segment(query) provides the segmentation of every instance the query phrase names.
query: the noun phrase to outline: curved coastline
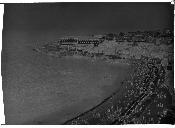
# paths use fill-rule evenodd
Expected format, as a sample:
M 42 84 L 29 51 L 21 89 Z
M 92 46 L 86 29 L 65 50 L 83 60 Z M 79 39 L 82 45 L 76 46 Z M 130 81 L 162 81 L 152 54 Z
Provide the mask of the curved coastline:
M 154 106 L 159 104 L 157 102 L 167 105 L 167 104 L 171 104 L 170 100 L 164 101 L 166 100 L 160 100 L 160 99 L 157 95 L 166 89 L 161 86 L 164 82 L 165 78 L 165 70 L 158 59 L 154 58 L 143 58 L 143 61 L 142 59 L 138 60 L 131 60 L 125 62 L 130 62 L 135 68 L 131 78 L 123 82 L 122 86 L 124 86 L 124 89 L 119 91 L 123 92 L 120 96 L 119 93 L 115 92 L 108 97 L 103 100 L 102 102 L 90 109 L 65 122 L 66 123 L 62 123 L 66 125 L 74 124 L 83 125 L 87 124 L 90 125 L 103 124 L 107 125 L 112 124 L 126 124 L 139 123 L 144 124 L 144 122 L 151 123 L 160 123 L 160 121 L 164 111 L 167 111 L 167 107 L 163 108 L 160 109 L 162 110 L 156 110 L 161 114 L 157 117 L 155 117 L 154 112 Z M 166 99 L 171 98 L 171 94 L 170 96 L 167 91 L 166 93 L 166 97 L 163 99 Z M 149 111 L 151 110 L 153 112 L 149 115 L 147 115 L 145 111 Z M 144 120 L 145 116 L 147 119 L 147 121 Z M 141 112 L 138 112 L 139 109 L 141 109 Z
M 65 122 L 64 124 L 68 125 L 73 124 L 83 125 L 87 124 L 90 125 L 103 124 L 107 125 L 112 124 L 126 124 L 139 123 L 143 123 L 146 121 L 141 119 L 144 115 L 147 119 L 152 118 L 154 123 L 160 123 L 161 118 L 160 117 L 164 117 L 160 114 L 158 118 L 153 115 L 149 115 L 144 112 L 146 111 L 150 108 L 151 112 L 155 113 L 151 111 L 157 111 L 157 110 L 152 109 L 149 107 L 159 104 L 154 102 L 156 101 L 166 106 L 157 112 L 161 113 L 166 110 L 167 106 L 166 107 L 167 104 L 171 105 L 171 100 L 167 100 L 167 99 L 171 99 L 171 95 L 169 93 L 166 89 L 161 87 L 161 84 L 165 83 L 164 82 L 164 80 L 165 74 L 159 74 L 164 71 L 163 67 L 155 62 L 151 62 L 153 66 L 149 67 L 150 60 L 148 61 L 149 60 L 142 62 L 139 64 L 135 64 L 140 66 L 136 68 L 137 72 L 135 75 L 136 77 L 131 80 L 130 85 L 132 85 L 130 88 L 124 91 L 131 91 L 135 92 L 129 95 L 133 97 L 131 101 L 127 101 L 127 106 L 124 101 L 119 100 L 119 102 L 116 102 L 118 98 L 115 98 L 118 96 L 117 92 L 113 93 L 113 94 L 102 101 L 101 103 L 87 111 Z M 133 84 L 140 78 L 136 76 L 141 72 L 145 72 L 149 74 L 150 76 L 154 74 L 154 78 L 149 80 L 146 84 L 141 87 L 136 89 L 135 90 L 136 85 L 133 85 Z M 163 92 L 167 92 L 163 94 L 166 95 L 166 99 L 165 97 L 163 101 L 158 97 L 158 95 Z M 122 96 L 119 97 L 124 100 L 128 100 L 127 93 L 126 93 Z M 143 81 L 144 81 L 148 78 L 144 76 L 143 76 Z M 140 92 L 142 87 L 143 87 L 144 91 L 138 93 L 139 90 Z M 152 69 L 153 67 L 154 71 L 152 73 Z M 140 112 L 139 112 L 135 110 L 140 110 Z M 148 71 L 143 71 L 146 69 Z

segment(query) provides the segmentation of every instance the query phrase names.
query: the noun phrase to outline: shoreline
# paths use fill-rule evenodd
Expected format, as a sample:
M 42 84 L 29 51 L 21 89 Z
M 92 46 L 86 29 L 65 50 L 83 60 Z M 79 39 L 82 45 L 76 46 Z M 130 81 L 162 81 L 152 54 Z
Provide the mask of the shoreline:
M 141 93 L 141 95 L 137 97 L 135 101 L 127 107 L 123 103 L 125 102 L 121 101 L 117 103 L 116 102 L 116 96 L 118 100 L 117 94 L 118 95 L 120 94 L 115 93 L 103 100 L 101 103 L 87 111 L 65 122 L 64 124 L 91 124 L 117 124 L 129 124 L 134 121 L 136 123 L 139 119 L 137 121 L 137 118 L 142 117 L 142 115 L 148 116 L 148 117 L 152 118 L 151 116 L 150 116 L 143 112 L 148 110 L 146 109 L 149 108 L 151 103 L 152 105 L 151 106 L 158 104 L 153 100 L 156 100 L 165 105 L 171 102 L 167 101 L 166 102 L 166 97 L 163 101 L 158 98 L 157 95 L 161 93 L 159 92 L 165 92 L 165 95 L 167 95 L 167 98 L 170 98 L 170 94 L 168 94 L 168 90 L 166 90 L 159 85 L 161 83 L 155 83 L 158 85 L 153 85 L 158 87 L 152 87 L 152 85 L 149 86 L 145 92 Z M 154 123 L 158 123 L 162 118 L 159 119 L 155 117 L 153 119 Z M 132 90 L 134 89 L 135 91 L 138 90 L 133 88 L 135 87 L 131 86 L 128 89 L 127 87 L 127 91 Z M 120 109 L 117 107 L 120 103 L 124 105 L 126 108 L 121 107 L 121 109 Z M 129 99 L 124 98 L 128 95 L 127 93 L 122 96 L 124 101 Z M 163 109 L 157 111 L 160 113 L 165 110 L 166 110 L 167 106 Z M 135 113 L 139 114 L 139 115 L 135 120 L 134 114 Z M 140 114 L 137 112 L 133 112 L 136 110 L 134 109 L 139 109 Z M 137 73 L 139 70 L 143 70 L 141 69 L 137 69 Z M 154 109 L 151 109 L 151 111 L 154 111 Z M 139 122 L 142 123 L 144 122 Z
M 165 103 L 170 101 L 168 101 L 160 100 L 157 96 L 160 92 L 164 92 L 164 89 L 160 86 L 162 83 L 160 84 L 157 79 L 153 84 L 148 82 L 145 83 L 149 87 L 145 87 L 144 82 L 146 79 L 145 75 L 142 74 L 141 78 L 140 78 L 136 76 L 142 72 L 149 73 L 153 73 L 154 75 L 154 71 L 152 72 L 147 64 L 151 63 L 156 66 L 151 68 L 156 68 L 156 70 L 166 70 L 163 68 L 161 69 L 162 65 L 160 60 L 156 58 L 141 58 L 144 60 L 126 59 L 115 59 L 105 58 L 105 56 L 100 57 L 98 56 L 89 57 L 89 56 L 77 54 L 71 55 L 71 57 L 68 53 L 68 55 L 64 55 L 65 58 L 86 59 L 90 60 L 92 62 L 98 60 L 102 61 L 109 64 L 121 64 L 135 65 L 137 74 L 134 71 L 131 75 L 135 75 L 129 80 L 128 78 L 126 81 L 131 81 L 128 83 L 124 81 L 123 81 L 126 85 L 122 84 L 121 86 L 125 85 L 124 86 L 123 90 L 120 90 L 120 92 L 124 92 L 123 94 L 119 93 L 117 95 L 117 91 L 113 93 L 108 97 L 103 100 L 98 104 L 90 109 L 65 122 L 64 124 L 118 124 L 128 124 L 133 122 L 133 121 L 138 123 L 139 119 L 135 119 L 133 112 L 136 109 L 140 109 L 142 110 L 140 113 L 136 112 L 134 112 L 137 116 L 141 118 L 144 115 L 150 117 L 148 118 L 153 118 L 144 113 L 150 106 L 150 104 L 156 105 L 157 104 L 153 101 L 156 100 L 164 104 Z M 133 87 L 134 80 L 131 79 L 141 79 L 143 80 L 143 87 L 137 87 L 135 84 Z M 159 76 L 158 72 L 157 76 L 160 81 L 163 81 L 165 76 Z M 132 94 L 131 93 L 131 98 L 127 96 L 130 95 L 130 91 L 131 91 L 138 95 L 136 96 Z M 157 123 L 160 121 L 156 116 L 153 120 Z M 112 99 L 117 99 L 121 102 L 116 104 L 114 100 Z M 125 106 L 125 109 L 124 107 L 118 108 L 118 105 Z M 165 93 L 166 97 L 170 97 L 169 94 Z M 132 101 L 127 101 L 128 99 L 125 97 L 127 97 Z M 118 95 L 120 95 L 121 98 L 118 98 Z M 160 114 L 163 111 L 159 111 Z M 145 120 L 141 120 L 144 122 L 139 122 L 141 123 L 145 122 L 143 121 Z M 128 102 L 124 103 L 126 99 L 126 101 Z M 113 105 L 111 106 L 114 102 L 114 107 Z M 50 54 L 45 53 L 48 55 Z M 137 89 L 133 88 L 136 87 Z M 132 119 L 132 122 L 131 120 L 128 119 Z M 147 70 L 146 72 L 144 71 Z M 149 78 L 152 79 L 154 78 Z

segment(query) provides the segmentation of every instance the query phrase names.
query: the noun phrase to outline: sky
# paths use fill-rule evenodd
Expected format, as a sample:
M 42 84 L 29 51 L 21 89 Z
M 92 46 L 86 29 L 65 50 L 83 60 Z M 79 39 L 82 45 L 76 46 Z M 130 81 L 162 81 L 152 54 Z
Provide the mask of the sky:
M 160 29 L 167 28 L 173 28 L 174 18 L 173 9 L 174 11 L 174 6 L 169 3 L 145 3 L 140 3 L 61 3 L 39 4 L 5 4 L 4 19 L 4 30 L 10 30 L 33 31 L 63 31 L 67 32 L 92 33 L 104 33 L 125 31 L 150 30 Z

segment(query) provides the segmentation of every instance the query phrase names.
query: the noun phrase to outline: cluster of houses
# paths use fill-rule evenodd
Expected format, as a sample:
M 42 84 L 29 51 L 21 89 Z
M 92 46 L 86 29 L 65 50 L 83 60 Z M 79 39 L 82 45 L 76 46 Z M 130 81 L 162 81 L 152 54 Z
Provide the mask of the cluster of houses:
M 77 37 L 67 37 L 59 39 L 54 45 L 54 46 L 51 44 L 48 45 L 49 48 L 49 45 L 51 49 L 56 49 L 59 47 L 68 47 L 69 49 L 72 47 L 77 47 L 86 45 L 90 45 L 94 47 L 98 47 L 100 43 L 104 42 L 105 41 L 110 41 L 122 43 L 129 42 L 127 43 L 131 42 L 133 46 L 137 45 L 140 42 L 151 43 L 156 45 L 165 44 L 170 45 L 168 44 L 173 44 L 173 32 L 167 29 L 165 29 L 161 31 L 160 30 L 154 31 L 143 31 L 129 32 L 125 33 L 121 32 L 117 34 L 112 33 L 101 35 L 94 36 L 96 35 L 94 35 L 89 37 L 85 36 Z
M 173 50 L 168 50 L 168 48 L 171 48 L 173 44 L 173 34 L 172 32 L 168 30 L 163 30 L 165 31 L 148 31 L 140 32 L 142 31 L 124 33 L 120 32 L 119 34 L 111 34 L 113 33 L 103 35 L 99 35 L 75 37 L 68 37 L 62 38 L 57 41 L 53 43 L 49 43 L 45 45 L 42 47 L 47 53 L 51 53 L 53 52 L 58 54 L 61 56 L 80 54 L 80 55 L 92 57 L 99 57 L 106 58 L 114 60 L 119 59 L 138 59 L 142 57 L 140 56 L 148 56 L 157 57 L 165 61 L 165 63 L 170 62 L 167 58 L 167 56 L 171 56 L 171 59 L 173 54 Z M 171 52 L 172 53 L 167 53 L 167 51 Z
M 106 34 L 102 37 L 102 39 L 107 40 L 109 41 L 114 40 L 117 42 L 141 42 L 150 43 L 161 44 L 159 43 L 169 44 L 173 43 L 173 32 L 168 29 L 164 29 L 164 30 L 147 31 L 143 31 L 129 32 L 125 33 L 121 32 L 117 34 L 112 33 Z

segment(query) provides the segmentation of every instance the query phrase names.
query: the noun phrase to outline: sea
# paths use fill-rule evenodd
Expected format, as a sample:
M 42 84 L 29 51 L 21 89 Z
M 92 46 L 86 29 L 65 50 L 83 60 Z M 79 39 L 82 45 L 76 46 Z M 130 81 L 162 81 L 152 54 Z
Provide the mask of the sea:
M 111 95 L 113 93 L 120 90 L 121 82 L 129 76 L 129 72 L 131 68 L 129 65 L 119 63 L 115 64 L 108 63 L 101 60 L 91 60 L 91 58 L 77 57 L 67 57 L 59 58 L 38 53 L 32 50 L 33 48 L 41 46 L 46 43 L 58 40 L 61 36 L 65 36 L 65 34 L 61 34 L 54 32 L 29 32 L 16 30 L 14 31 L 3 31 L 2 60 L 2 80 L 4 104 L 6 124 L 61 124 L 70 119 L 86 111 L 100 103 L 104 99 Z

